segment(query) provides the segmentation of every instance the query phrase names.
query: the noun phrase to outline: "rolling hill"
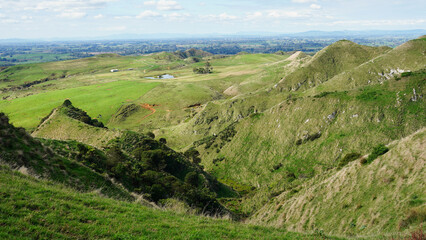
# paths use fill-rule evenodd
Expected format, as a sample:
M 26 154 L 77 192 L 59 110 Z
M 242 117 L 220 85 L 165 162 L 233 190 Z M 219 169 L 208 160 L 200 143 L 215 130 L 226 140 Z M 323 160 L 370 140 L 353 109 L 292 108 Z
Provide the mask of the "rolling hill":
M 62 185 L 72 187 L 81 174 L 97 178 L 104 176 L 98 183 L 107 184 L 109 190 L 133 198 L 142 197 L 147 205 L 164 206 L 190 213 L 230 216 L 234 219 L 261 227 L 191 216 L 179 224 L 192 224 L 196 221 L 207 221 L 209 227 L 198 231 L 192 227 L 184 228 L 183 238 L 251 238 L 247 235 L 271 230 L 264 238 L 291 239 L 314 239 L 331 235 L 347 238 L 377 239 L 408 235 L 417 229 L 424 229 L 425 215 L 425 149 L 426 106 L 424 102 L 426 77 L 426 43 L 424 35 L 395 48 L 362 46 L 346 40 L 339 41 L 310 56 L 300 52 L 292 54 L 239 54 L 232 56 L 213 55 L 198 50 L 127 57 L 108 55 L 70 61 L 13 66 L 0 72 L 0 112 L 6 112 L 12 124 L 27 129 L 7 127 L 1 140 L 12 146 L 7 152 L 7 164 L 18 170 L 23 165 L 29 169 L 45 166 L 37 171 L 56 184 L 52 189 L 59 195 L 74 194 L 73 190 L 59 191 Z M 152 216 L 162 216 L 168 227 L 179 217 L 125 202 L 105 199 L 84 193 L 83 199 L 92 198 L 118 208 L 138 212 L 132 220 L 145 211 Z M 132 238 L 139 234 L 156 238 L 170 233 L 145 219 L 156 231 L 142 233 L 128 227 L 121 229 Z M 1 173 L 41 187 L 47 184 L 20 175 L 4 167 Z M 192 69 L 203 67 L 207 61 L 213 66 L 212 74 L 195 74 Z M 68 234 L 51 221 L 54 231 L 40 227 L 44 234 Z M 80 232 L 78 237 L 91 237 L 97 227 L 104 229 L 101 224 Z M 95 209 L 93 214 L 116 216 L 117 212 Z M 61 170 L 74 177 L 68 182 L 56 176 Z M 230 235 L 218 229 L 226 225 L 237 230 Z M 308 236 L 286 233 L 285 229 L 314 235 Z M 169 79 L 155 78 L 163 74 L 174 75 Z M 25 140 L 6 140 L 19 135 Z M 107 238 L 113 238 L 103 230 L 98 230 Z M 87 208 L 74 212 L 79 217 Z M 14 158 L 18 153 L 25 161 Z M 96 187 L 84 188 L 89 193 Z M 87 178 L 83 177 L 80 184 L 84 185 Z M 114 68 L 120 72 L 109 72 Z

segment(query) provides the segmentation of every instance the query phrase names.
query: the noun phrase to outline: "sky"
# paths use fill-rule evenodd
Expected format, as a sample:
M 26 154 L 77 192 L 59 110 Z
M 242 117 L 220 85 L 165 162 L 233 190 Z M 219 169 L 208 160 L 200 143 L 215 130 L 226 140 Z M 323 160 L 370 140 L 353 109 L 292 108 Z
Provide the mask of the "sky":
M 162 33 L 183 34 L 224 34 L 247 33 L 291 33 L 309 31 L 364 30 L 397 30 L 426 29 L 426 0 L 215 0 L 211 1 L 179 0 L 26 0 L 0 0 L 0 39 L 21 38 L 31 39 L 62 38 L 85 38 L 125 34 L 141 34 L 145 35 Z

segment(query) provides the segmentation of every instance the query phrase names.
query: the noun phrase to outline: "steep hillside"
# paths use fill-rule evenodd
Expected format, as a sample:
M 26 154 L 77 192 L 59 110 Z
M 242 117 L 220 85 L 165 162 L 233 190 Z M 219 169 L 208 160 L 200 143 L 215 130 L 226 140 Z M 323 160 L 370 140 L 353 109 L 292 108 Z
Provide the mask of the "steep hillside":
M 402 72 L 413 72 L 426 68 L 426 38 L 424 36 L 407 42 L 386 53 L 368 61 L 361 65 L 343 73 L 337 75 L 329 81 L 318 87 L 312 90 L 313 92 L 330 91 L 339 91 L 351 89 L 361 86 L 376 84 L 382 84 L 382 83 L 399 76 Z
M 0 162 L 8 165 L 24 173 L 48 179 L 68 185 L 81 191 L 97 191 L 107 196 L 122 199 L 134 200 L 129 192 L 123 188 L 116 185 L 108 178 L 103 175 L 76 161 L 71 160 L 58 154 L 54 151 L 29 135 L 23 128 L 15 128 L 13 125 L 9 124 L 9 120 L 6 115 L 0 112 Z
M 285 77 L 278 86 L 279 89 L 291 90 L 294 91 L 301 89 L 303 90 L 320 84 L 327 81 L 336 75 L 360 65 L 365 62 L 378 56 L 389 50 L 389 48 L 383 47 L 371 47 L 359 45 L 347 40 L 341 40 L 327 47 L 320 51 L 313 57 L 299 68 Z
M 316 175 L 321 174 L 330 169 L 338 166 L 339 162 L 348 154 L 352 152 L 367 154 L 378 143 L 388 143 L 408 135 L 426 125 L 425 118 L 426 111 L 423 96 L 425 95 L 424 88 L 426 72 L 420 71 L 399 80 L 391 80 L 382 85 L 375 85 L 351 91 L 335 92 L 318 95 L 314 97 L 290 97 L 268 110 L 262 112 L 252 109 L 252 114 L 248 113 L 245 118 L 241 119 L 230 129 L 225 129 L 192 144 L 201 154 L 205 168 L 221 179 L 228 179 L 255 189 L 246 199 L 242 205 L 245 212 L 250 213 L 255 209 L 262 206 L 269 198 Z
M 65 157 L 70 157 L 90 167 L 100 173 L 109 175 L 131 192 L 142 194 L 148 199 L 160 203 L 170 198 L 175 198 L 185 202 L 191 207 L 200 212 L 214 214 L 225 214 L 229 212 L 219 204 L 215 197 L 234 197 L 239 196 L 228 187 L 220 183 L 214 178 L 202 170 L 197 160 L 197 156 L 193 154 L 183 155 L 172 150 L 165 145 L 166 140 L 162 138 L 161 142 L 154 140 L 152 136 L 125 131 L 113 131 L 101 126 L 91 126 L 100 124 L 96 120 L 92 119 L 83 111 L 73 106 L 67 99 L 62 105 L 51 112 L 32 135 L 46 139 L 67 140 L 76 141 L 96 147 L 94 148 L 73 142 L 44 142 L 60 153 L 63 149 L 69 149 L 65 153 Z M 69 155 L 68 152 L 75 152 Z M 192 159 L 191 163 L 188 158 Z
M 389 235 L 396 232 L 415 229 L 426 220 L 426 195 L 425 191 L 426 167 L 426 154 L 424 150 L 426 146 L 426 129 L 424 128 L 401 140 L 394 142 L 389 145 L 390 150 L 369 164 L 362 164 L 364 157 L 353 161 L 339 170 L 315 177 L 297 188 L 285 191 L 267 204 L 254 214 L 250 221 L 252 223 L 263 223 L 279 227 L 285 227 L 297 231 L 310 231 L 320 230 L 327 234 L 361 235 L 365 236 L 385 233 Z
M 315 239 L 319 237 L 287 232 L 283 229 L 256 226 L 233 222 L 229 220 L 216 219 L 148 208 L 136 203 L 123 202 L 101 197 L 96 194 L 87 194 L 75 191 L 58 184 L 25 176 L 0 165 L 0 239 L 7 239 L 254 239 Z
M 67 100 L 60 107 L 53 109 L 51 113 L 43 119 L 37 129 L 32 134 L 32 136 L 40 138 L 62 140 L 75 140 L 99 148 L 104 147 L 111 140 L 121 135 L 120 131 L 115 131 L 99 126 L 92 126 L 95 124 L 88 124 L 94 121 L 83 111 L 72 106 L 71 101 Z

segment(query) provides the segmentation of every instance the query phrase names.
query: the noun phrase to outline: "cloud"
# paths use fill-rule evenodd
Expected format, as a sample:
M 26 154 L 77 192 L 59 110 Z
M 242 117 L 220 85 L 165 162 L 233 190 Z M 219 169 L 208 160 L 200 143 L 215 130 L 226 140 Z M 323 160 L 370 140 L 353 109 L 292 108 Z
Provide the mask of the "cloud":
M 64 12 L 56 16 L 63 18 L 75 19 L 79 19 L 84 17 L 88 15 L 84 12 Z
M 103 31 L 109 31 L 107 32 L 114 31 L 123 31 L 127 30 L 127 27 L 125 26 L 104 26 L 106 27 L 102 27 L 98 28 L 98 30 Z
M 0 8 L 4 11 L 8 13 L 8 15 L 17 15 L 24 16 L 24 18 L 19 19 L 21 23 L 23 21 L 28 22 L 32 20 L 32 18 L 26 15 L 30 12 L 32 16 L 37 16 L 43 13 L 56 12 L 56 17 L 68 19 L 77 19 L 82 18 L 87 16 L 87 11 L 98 10 L 103 8 L 110 2 L 119 1 L 117 0 L 0 0 Z
M 144 2 L 145 7 L 146 6 L 150 6 L 154 7 L 158 10 L 164 11 L 181 10 L 184 8 L 176 1 L 172 0 L 160 0 L 158 1 L 148 1 Z
M 100 19 L 104 18 L 104 15 L 103 14 L 99 14 L 93 17 L 95 19 Z
M 292 2 L 297 3 L 304 3 L 317 2 L 317 0 L 292 0 Z
M 212 21 L 230 21 L 237 20 L 240 18 L 234 15 L 231 15 L 227 13 L 220 13 L 222 14 L 217 14 L 201 15 L 200 14 L 199 19 L 203 20 Z
M 309 17 L 309 14 L 298 11 L 277 10 L 271 10 L 267 11 L 267 17 L 278 18 L 300 18 Z
M 21 19 L 24 20 L 31 20 L 34 18 L 32 16 L 28 16 L 25 15 L 21 16 Z
M 130 19 L 134 17 L 130 16 L 115 16 L 114 19 L 119 19 L 117 20 L 124 19 Z
M 238 17 L 233 15 L 230 15 L 226 13 L 223 13 L 218 16 L 220 20 L 224 21 L 225 20 L 234 20 L 238 19 Z
M 310 7 L 312 9 L 321 9 L 321 6 L 317 4 L 311 4 Z
M 341 21 L 335 21 L 330 23 L 330 25 L 353 25 L 372 26 L 398 26 L 413 25 L 422 24 L 426 23 L 426 19 L 404 19 L 402 20 L 361 20 Z
M 173 13 L 164 15 L 162 15 L 166 18 L 170 20 L 177 20 L 181 21 L 191 16 L 191 14 L 185 13 Z
M 261 18 L 264 16 L 262 12 L 256 12 L 252 13 L 247 13 L 246 16 L 246 20 L 253 20 Z
M 354 26 L 358 27 L 361 26 L 367 27 L 392 26 L 408 26 L 413 25 L 424 24 L 426 23 L 426 19 L 400 19 L 398 20 L 345 20 L 326 22 L 310 22 L 305 24 L 305 25 L 310 26 L 345 26 L 343 27 Z
M 141 13 L 137 16 L 135 17 L 139 19 L 146 18 L 150 18 L 159 17 L 163 16 L 159 13 L 154 11 L 148 10 L 145 11 Z
M 0 23 L 9 24 L 14 24 L 19 23 L 21 22 L 15 19 L 9 19 L 5 18 L 7 19 L 2 19 L 1 18 Z

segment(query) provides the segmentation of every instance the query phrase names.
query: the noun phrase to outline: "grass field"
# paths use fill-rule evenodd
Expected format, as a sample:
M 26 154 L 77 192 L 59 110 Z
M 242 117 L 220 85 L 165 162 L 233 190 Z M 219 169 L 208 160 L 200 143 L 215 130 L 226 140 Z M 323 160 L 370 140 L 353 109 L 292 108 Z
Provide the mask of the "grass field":
M 46 92 L 21 98 L 14 99 L 10 101 L 0 101 L 0 110 L 7 113 L 13 123 L 17 126 L 24 127 L 28 129 L 34 129 L 39 124 L 40 120 L 44 117 L 54 108 L 60 106 L 65 99 L 70 99 L 75 105 L 80 107 L 86 111 L 90 116 L 97 117 L 101 115 L 99 120 L 106 123 L 121 105 L 127 101 L 133 101 L 140 97 L 158 85 L 158 83 L 143 83 L 131 81 L 118 81 L 114 82 L 61 90 Z
M 211 60 L 214 70 L 213 74 L 205 75 L 197 75 L 192 72 L 192 66 L 201 66 L 205 63 L 197 63 L 186 66 L 182 60 L 169 61 L 156 56 L 128 57 L 123 57 L 116 55 L 106 55 L 76 60 L 14 66 L 0 73 L 0 77 L 10 81 L 0 81 L 0 87 L 14 86 L 48 77 L 52 77 L 50 81 L 25 89 L 0 93 L 6 100 L 0 100 L 0 110 L 8 114 L 13 124 L 33 130 L 42 118 L 68 98 L 77 106 L 86 111 L 93 117 L 103 116 L 98 119 L 108 125 L 111 115 L 115 113 L 120 106 L 128 102 L 156 104 L 157 113 L 149 118 L 139 121 L 111 122 L 111 126 L 124 129 L 140 130 L 141 126 L 145 129 L 153 129 L 172 126 L 178 124 L 186 118 L 191 116 L 186 108 L 193 104 L 204 104 L 212 100 L 233 97 L 222 93 L 233 85 L 237 86 L 237 94 L 253 91 L 266 85 L 275 80 L 269 76 L 263 78 L 263 70 L 277 69 L 288 56 L 284 56 L 269 54 L 256 54 L 250 55 L 232 56 L 225 58 Z M 156 76 L 168 72 L 177 78 L 164 80 L 160 79 L 152 80 L 144 78 L 148 76 Z M 141 119 L 147 114 L 143 111 L 134 115 L 130 119 Z M 117 68 L 123 71 L 115 73 L 108 72 L 113 68 Z M 64 73 L 68 76 L 64 78 L 54 78 Z M 281 64 L 268 66 L 277 62 Z M 131 71 L 126 70 L 133 67 Z

